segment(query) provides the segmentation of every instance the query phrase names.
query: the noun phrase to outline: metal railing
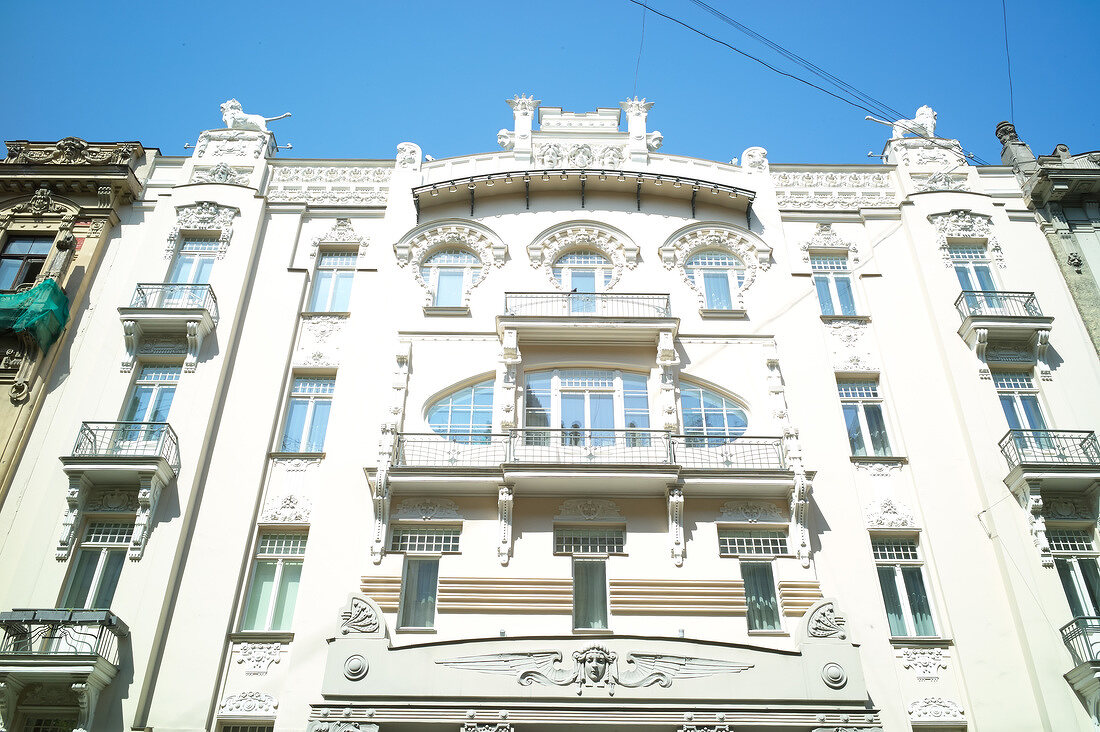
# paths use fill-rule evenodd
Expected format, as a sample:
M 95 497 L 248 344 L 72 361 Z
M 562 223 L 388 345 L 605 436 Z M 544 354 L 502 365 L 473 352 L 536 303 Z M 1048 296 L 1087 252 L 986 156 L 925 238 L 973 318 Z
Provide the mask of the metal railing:
M 962 318 L 977 316 L 1028 317 L 1043 317 L 1043 316 L 1034 292 L 1012 292 L 963 290 L 955 302 L 955 305 Z
M 433 467 L 446 468 L 499 467 L 505 463 L 592 465 L 610 464 L 677 465 L 694 469 L 712 469 L 785 470 L 787 465 L 783 439 L 778 437 L 676 435 L 664 430 L 626 429 L 575 429 L 521 428 L 505 433 L 400 433 L 395 442 L 393 465 L 400 467 Z
M 179 474 L 180 460 L 177 436 L 169 424 L 164 422 L 83 422 L 71 454 L 76 457 L 161 457 L 167 461 L 174 473 Z
M 671 316 L 669 294 L 591 293 L 552 293 L 505 293 L 505 315 L 516 316 L 550 316 L 626 318 L 658 318 Z
M 1100 446 L 1093 431 L 1084 431 L 1021 430 L 1009 430 L 998 444 L 1010 467 L 1013 468 L 1022 463 L 1037 463 L 1051 465 L 1100 465 Z
M 202 308 L 209 312 L 213 321 L 217 323 L 219 315 L 217 302 L 212 288 L 207 284 L 147 283 L 138 283 L 129 307 L 138 308 L 188 309 Z
M 1100 662 L 1100 617 L 1090 616 L 1078 616 L 1061 628 L 1061 633 L 1064 644 L 1070 652 L 1076 665 L 1091 662 Z
M 673 439 L 674 462 L 685 468 L 706 469 L 743 469 L 784 470 L 787 464 L 783 441 L 781 437 L 748 437 L 688 435 L 677 435 Z
M 0 640 L 0 656 L 20 654 L 50 656 L 73 655 L 99 656 L 114 665 L 118 666 L 118 639 L 126 637 L 130 631 L 125 623 L 108 610 L 56 609 L 17 609 L 0 614 L 0 630 L 4 634 Z

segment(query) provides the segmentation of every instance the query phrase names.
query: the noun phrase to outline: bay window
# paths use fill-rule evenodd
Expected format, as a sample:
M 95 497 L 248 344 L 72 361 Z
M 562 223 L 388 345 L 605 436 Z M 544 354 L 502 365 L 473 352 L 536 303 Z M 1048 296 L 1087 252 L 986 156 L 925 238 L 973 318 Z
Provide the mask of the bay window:
M 873 553 L 892 637 L 924 637 L 936 635 L 929 597 L 925 584 L 921 559 L 916 538 L 906 537 L 885 537 L 872 540 Z
M 300 582 L 307 537 L 305 533 L 266 533 L 260 535 L 253 565 L 250 585 L 241 624 L 241 631 L 290 631 Z

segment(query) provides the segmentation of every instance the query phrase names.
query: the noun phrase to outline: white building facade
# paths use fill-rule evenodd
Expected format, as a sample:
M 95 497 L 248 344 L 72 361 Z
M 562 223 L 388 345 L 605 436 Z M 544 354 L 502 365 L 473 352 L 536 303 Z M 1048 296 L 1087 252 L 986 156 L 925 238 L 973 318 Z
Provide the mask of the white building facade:
M 61 338 L 68 367 L 58 368 L 0 514 L 0 712 L 5 730 L 153 730 L 157 732 L 538 731 L 636 728 L 655 732 L 1092 729 L 1097 714 L 1100 581 L 1096 546 L 1100 364 L 1063 278 L 1010 168 L 969 166 L 957 141 L 935 138 L 932 110 L 897 126 L 880 165 L 769 164 L 765 148 L 751 147 L 729 164 L 665 154 L 644 99 L 576 114 L 521 96 L 510 100 L 514 125 L 497 133 L 500 151 L 431 161 L 409 142 L 390 160 L 282 159 L 263 119 L 223 104 L 225 128 L 202 131 L 190 157 L 157 157 L 143 193 L 113 231 L 88 301 Z

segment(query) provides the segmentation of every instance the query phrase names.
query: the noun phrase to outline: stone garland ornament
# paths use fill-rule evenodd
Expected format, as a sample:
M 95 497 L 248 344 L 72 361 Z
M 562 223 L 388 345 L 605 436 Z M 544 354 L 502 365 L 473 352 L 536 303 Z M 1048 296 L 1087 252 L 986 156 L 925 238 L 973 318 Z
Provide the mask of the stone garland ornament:
M 110 145 L 93 145 L 78 137 L 67 137 L 60 140 L 51 147 L 27 146 L 11 143 L 7 143 L 8 153 L 5 163 L 22 164 L 85 164 L 100 165 L 105 164 L 128 165 L 137 157 L 143 156 L 144 151 L 138 143 L 122 143 Z
M 561 651 L 551 650 L 471 656 L 436 661 L 437 664 L 465 671 L 512 676 L 520 686 L 541 685 L 566 686 L 577 685 L 576 694 L 581 695 L 586 688 L 606 688 L 609 695 L 613 695 L 617 685 L 629 688 L 637 688 L 657 685 L 663 688 L 669 688 L 675 679 L 699 678 L 726 673 L 740 673 L 755 666 L 749 664 L 713 659 L 655 654 L 625 654 L 622 660 L 628 671 L 620 672 L 618 654 L 598 644 L 572 653 L 572 667 L 561 666 L 563 655 Z
M 391 513 L 391 518 L 398 520 L 417 520 L 421 521 L 444 520 L 460 520 L 462 516 L 456 503 L 450 499 L 438 498 L 408 498 L 401 501 Z
M 202 183 L 248 185 L 249 177 L 254 168 L 249 167 L 231 167 L 228 163 L 220 162 L 211 168 L 205 168 L 195 167 L 190 183 Z
M 11 208 L 13 212 L 33 215 L 37 217 L 49 214 L 63 213 L 67 211 L 67 207 L 53 200 L 52 193 L 48 187 L 43 186 L 37 189 L 27 201 Z
M 219 129 L 203 131 L 195 147 L 195 157 L 240 157 L 258 159 L 262 157 L 272 157 L 277 151 L 272 133 L 238 129 Z
M 168 236 L 164 259 L 172 259 L 177 251 L 181 232 L 188 231 L 217 232 L 219 240 L 219 248 L 216 254 L 218 259 L 223 259 L 227 251 L 233 232 L 232 224 L 235 217 L 241 213 L 236 207 L 223 206 L 211 201 L 201 201 L 191 205 L 177 207 L 177 219 Z
M 927 697 L 909 704 L 908 713 L 911 721 L 931 721 L 935 722 L 946 721 L 963 721 L 965 717 L 962 707 L 956 702 L 940 697 Z
M 786 523 L 787 519 L 775 504 L 765 502 L 749 501 L 726 501 L 720 509 L 719 521 L 726 521 L 752 523 L 764 522 L 769 523 Z
M 245 675 L 267 675 L 271 665 L 279 663 L 283 644 L 277 643 L 243 643 L 238 646 L 237 653 L 237 663 L 244 666 Z
M 624 519 L 616 502 L 605 499 L 598 499 L 586 498 L 584 499 L 567 499 L 562 503 L 554 520 L 559 521 L 579 520 L 590 521 L 608 520 L 615 521 Z
M 247 691 L 225 697 L 219 707 L 219 716 L 273 716 L 276 712 L 279 702 L 272 696 L 265 693 L 253 691 Z
M 660 247 L 659 251 L 664 267 L 669 270 L 676 269 L 686 284 L 697 293 L 700 307 L 706 307 L 705 292 L 687 273 L 684 264 L 691 256 L 701 251 L 716 250 L 728 253 L 738 258 L 745 266 L 743 283 L 736 293 L 739 308 L 743 306 L 743 295 L 753 284 L 759 271 L 767 271 L 771 265 L 771 249 L 761 240 L 745 232 L 721 225 L 704 225 L 675 236 Z
M 943 650 L 939 648 L 906 648 L 901 651 L 902 667 L 916 671 L 918 681 L 938 681 L 941 675 L 941 670 L 948 669 L 947 658 Z
M 260 523 L 289 523 L 302 524 L 309 523 L 311 512 L 311 504 L 308 499 L 292 494 L 286 494 L 279 496 L 273 496 L 269 498 L 260 518 Z
M 809 240 L 800 245 L 800 249 L 803 253 L 803 261 L 809 263 L 811 252 L 820 252 L 826 254 L 834 254 L 841 253 L 849 255 L 852 263 L 856 263 L 860 261 L 856 244 L 842 240 L 832 227 L 832 223 L 818 223 L 814 233 Z
M 899 528 L 914 529 L 918 528 L 916 521 L 911 510 L 903 503 L 891 498 L 882 498 L 868 504 L 866 508 L 866 524 L 868 528 Z
M 956 209 L 946 213 L 928 215 L 928 219 L 938 232 L 938 243 L 945 266 L 949 267 L 953 266 L 948 239 L 951 238 L 984 240 L 988 256 L 1002 269 L 1006 267 L 1003 251 L 999 242 L 993 234 L 992 220 L 989 216 L 962 209 Z
M 369 242 L 369 238 L 358 234 L 352 225 L 350 218 L 337 218 L 335 223 L 328 231 L 314 239 L 311 243 L 310 257 L 316 257 L 322 243 L 329 244 L 355 244 L 358 248 L 358 253 L 361 257 L 366 252 Z

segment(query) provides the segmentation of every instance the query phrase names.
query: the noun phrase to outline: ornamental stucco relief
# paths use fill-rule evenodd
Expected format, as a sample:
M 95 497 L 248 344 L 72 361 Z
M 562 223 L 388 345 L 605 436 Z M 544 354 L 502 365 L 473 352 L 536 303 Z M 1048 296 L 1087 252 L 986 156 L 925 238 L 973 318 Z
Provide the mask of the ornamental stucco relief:
M 609 520 L 622 520 L 623 518 L 618 505 L 613 501 L 605 499 L 598 499 L 586 498 L 584 499 L 567 499 L 560 506 L 557 514 L 554 518 L 561 521 L 576 520 L 590 521 Z
M 869 338 L 870 326 L 865 322 L 844 320 L 828 322 L 827 327 L 831 349 L 833 353 L 833 370 L 837 372 L 875 372 L 879 370 L 877 361 L 873 356 Z
M 917 528 L 917 523 L 910 509 L 903 503 L 892 498 L 882 498 L 868 504 L 865 511 L 867 528 Z
M 278 707 L 278 701 L 272 696 L 265 693 L 253 691 L 247 691 L 225 697 L 219 705 L 219 714 L 223 716 L 274 716 Z
M 954 209 L 949 212 L 929 215 L 928 219 L 938 232 L 937 241 L 945 266 L 949 267 L 953 266 L 948 238 L 984 240 L 988 256 L 1001 268 L 1006 267 L 1002 247 L 994 235 L 991 217 L 963 209 Z
M 827 254 L 835 254 L 842 253 L 849 256 L 852 263 L 860 262 L 858 250 L 855 244 L 843 240 L 833 229 L 831 223 L 818 223 L 814 233 L 810 239 L 800 245 L 800 249 L 803 253 L 803 262 L 809 262 L 811 252 L 819 252 Z
M 901 650 L 900 655 L 903 668 L 915 671 L 918 681 L 939 681 L 942 671 L 948 668 L 946 652 L 940 648 L 906 648 Z
M 223 206 L 211 201 L 200 201 L 192 205 L 176 207 L 177 215 L 176 221 L 168 235 L 164 259 L 170 259 L 175 256 L 182 231 L 217 232 L 220 247 L 216 254 L 218 259 L 224 258 L 231 240 L 233 231 L 232 225 L 234 218 L 240 214 L 239 208 Z
M 718 224 L 714 225 L 702 224 L 676 233 L 658 249 L 665 269 L 676 269 L 685 283 L 696 292 L 700 307 L 706 307 L 705 292 L 693 278 L 689 276 L 684 265 L 689 258 L 696 253 L 708 250 L 715 250 L 731 254 L 741 261 L 745 267 L 743 281 L 736 294 L 738 306 L 743 306 L 743 293 L 750 289 L 760 271 L 767 271 L 771 265 L 771 248 L 755 235 Z
M 296 366 L 313 367 L 335 367 L 339 366 L 343 352 L 344 331 L 346 327 L 346 318 L 338 315 L 310 314 L 302 316 L 298 341 L 293 360 Z
M 311 505 L 310 500 L 290 493 L 270 496 L 261 515 L 260 521 L 264 523 L 309 523 L 311 514 Z
M 370 239 L 357 233 L 349 218 L 337 218 L 333 226 L 324 233 L 314 238 L 311 243 L 310 257 L 316 257 L 322 244 L 353 244 L 357 246 L 359 256 L 365 255 Z
M 727 501 L 722 506 L 720 511 L 719 520 L 724 521 L 745 522 L 749 523 L 766 522 L 782 523 L 787 521 L 786 515 L 773 503 L 757 501 Z
M 910 704 L 908 708 L 909 717 L 911 721 L 961 721 L 965 718 L 963 709 L 958 703 L 941 697 L 926 697 Z
M 391 513 L 391 518 L 398 520 L 419 520 L 423 521 L 438 520 L 460 520 L 462 517 L 455 502 L 451 500 L 442 498 L 409 498 L 401 501 Z
M 602 254 L 611 262 L 612 272 L 605 289 L 611 290 L 617 283 L 625 269 L 635 269 L 639 258 L 639 247 L 622 233 L 592 222 L 563 225 L 541 235 L 527 247 L 531 267 L 542 268 L 550 284 L 561 291 L 565 287 L 553 276 L 552 267 L 559 257 L 571 251 L 582 250 L 593 250 Z
M 237 646 L 236 656 L 238 664 L 243 665 L 245 676 L 263 676 L 268 674 L 271 665 L 279 663 L 283 644 L 277 643 L 242 643 Z

